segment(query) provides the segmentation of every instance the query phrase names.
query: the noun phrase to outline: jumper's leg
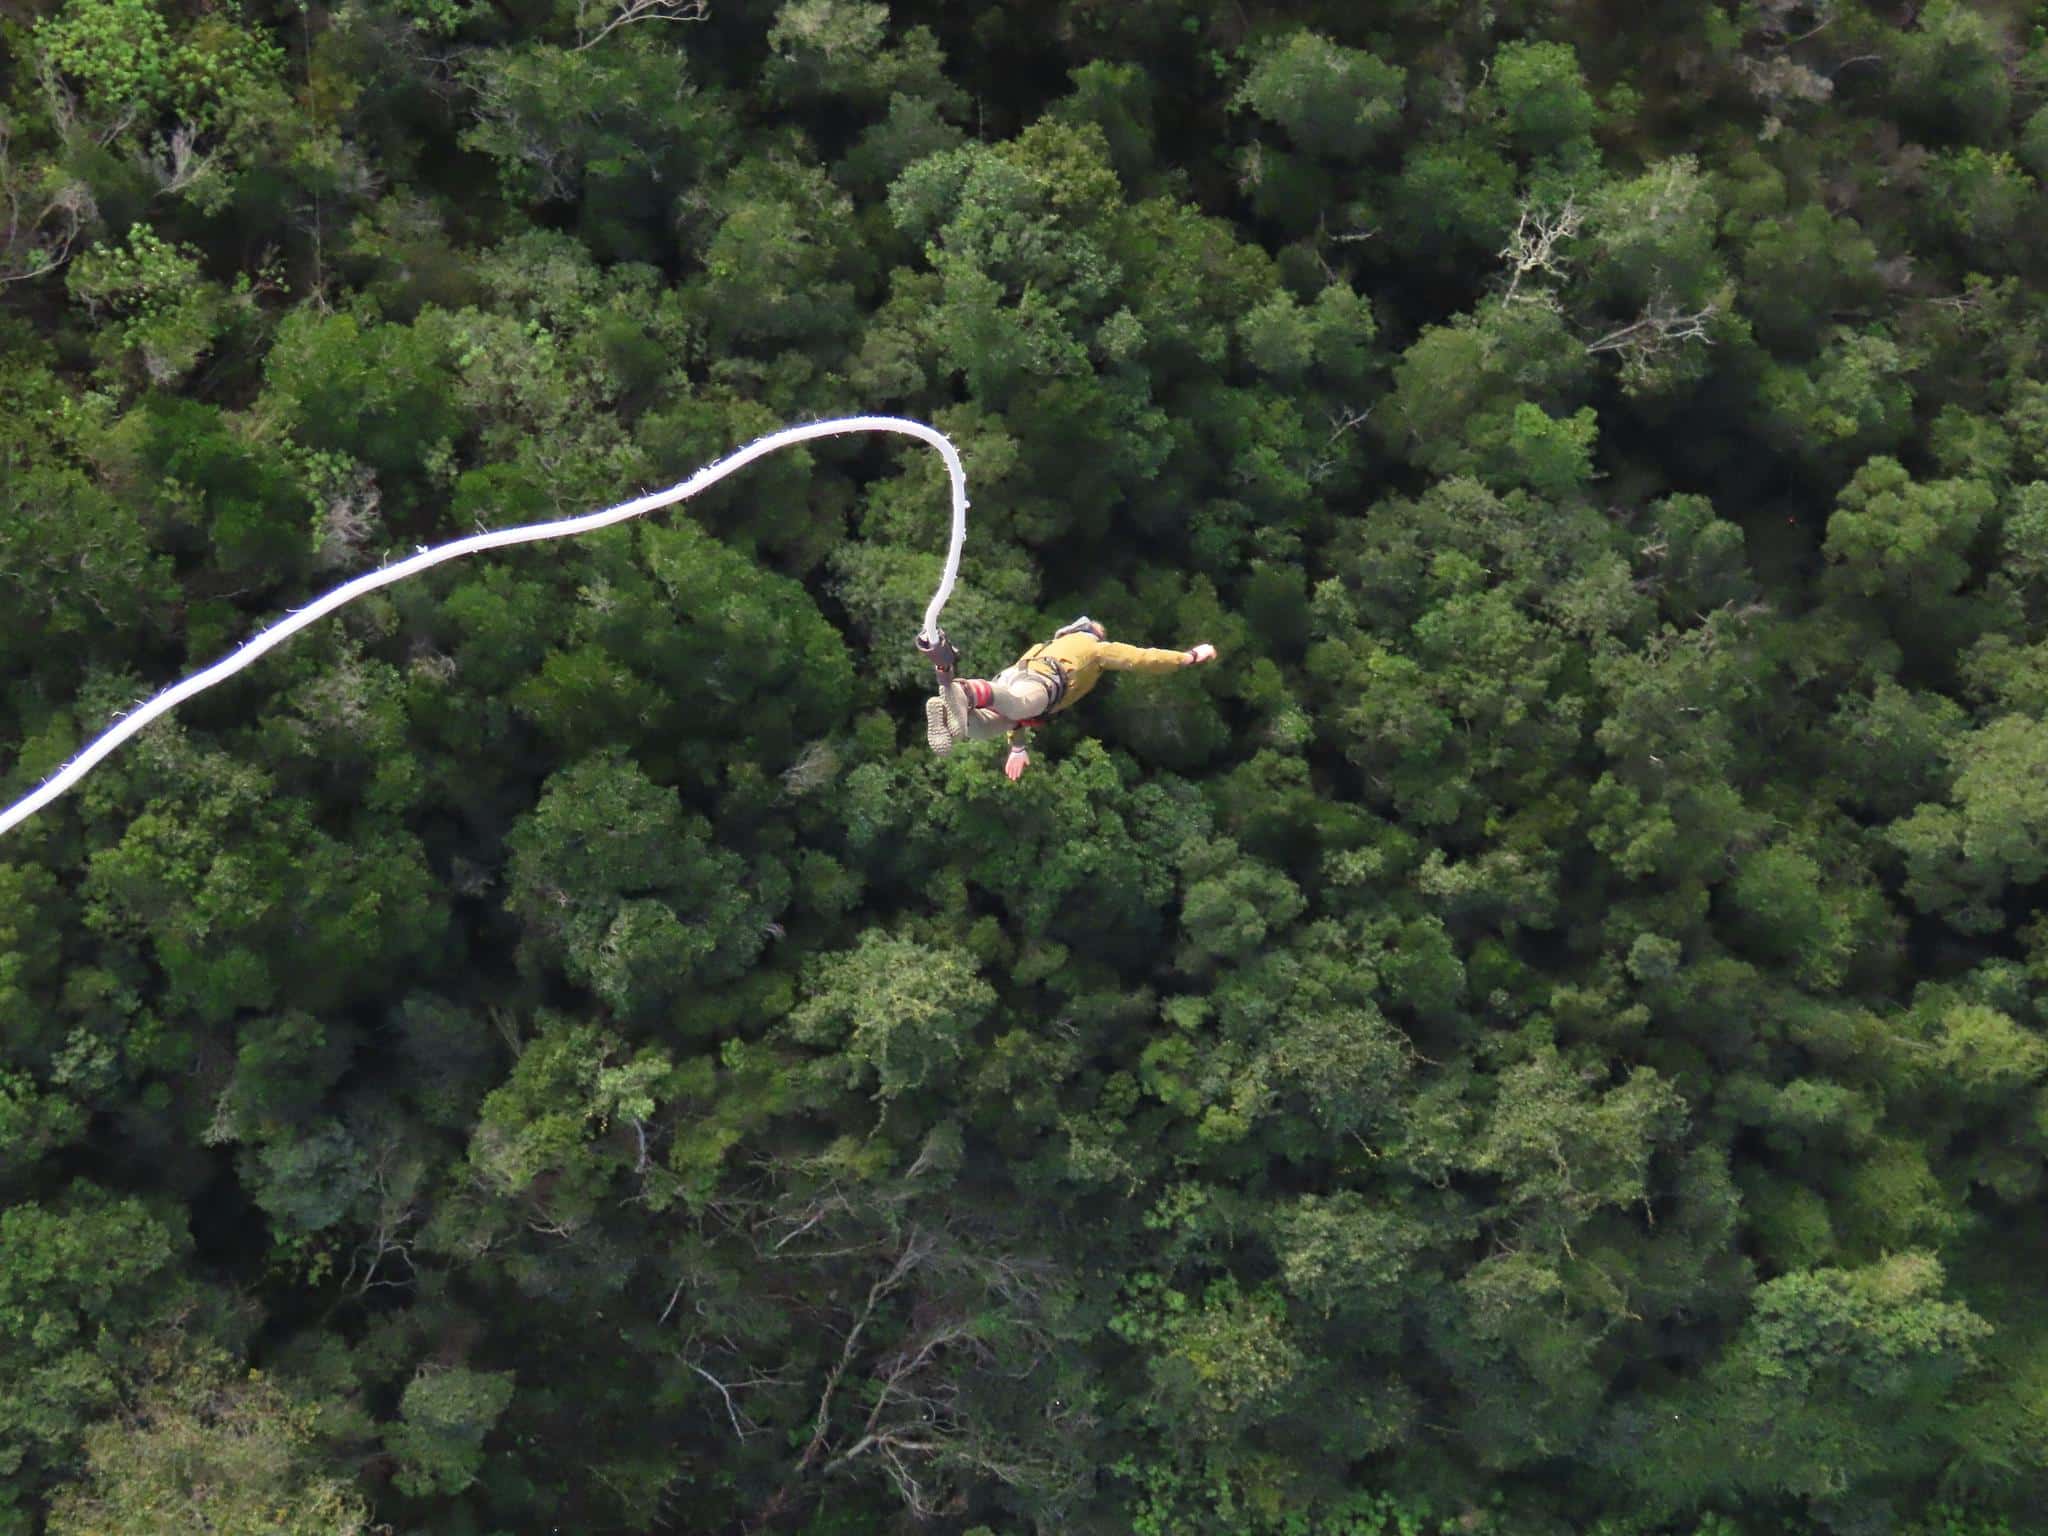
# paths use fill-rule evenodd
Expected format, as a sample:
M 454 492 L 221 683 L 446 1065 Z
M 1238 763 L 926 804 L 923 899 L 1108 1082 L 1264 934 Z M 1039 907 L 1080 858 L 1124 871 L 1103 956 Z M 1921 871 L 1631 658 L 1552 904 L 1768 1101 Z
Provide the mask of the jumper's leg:
M 999 691 L 996 683 L 978 679 L 956 680 L 945 683 L 940 695 L 955 742 L 995 739 L 1008 733 L 1019 717 L 1006 714 L 998 705 L 1010 702 L 1008 695 Z

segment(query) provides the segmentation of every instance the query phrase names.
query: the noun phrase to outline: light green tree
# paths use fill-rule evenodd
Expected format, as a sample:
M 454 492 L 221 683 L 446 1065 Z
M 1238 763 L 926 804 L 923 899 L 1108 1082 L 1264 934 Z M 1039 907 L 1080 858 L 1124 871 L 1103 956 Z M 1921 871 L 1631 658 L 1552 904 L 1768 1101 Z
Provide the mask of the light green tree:
M 253 1371 L 240 1378 L 190 1362 L 153 1377 L 115 1415 L 94 1425 L 84 1436 L 85 1462 L 79 1477 L 59 1487 L 50 1505 L 50 1536 L 174 1536 L 199 1530 L 224 1536 L 361 1536 L 370 1529 L 368 1507 L 354 1483 L 324 1465 L 316 1436 L 317 1405 L 295 1397 L 287 1385 Z
M 871 1082 L 879 1099 L 940 1086 L 952 1079 L 966 1062 L 974 1030 L 988 1017 L 997 999 L 994 989 L 977 974 L 972 959 L 953 948 L 926 945 L 868 930 L 855 948 L 819 958 L 810 970 L 803 999 L 790 1015 L 789 1026 L 795 1040 L 838 1053 L 824 1062 L 828 1072 L 851 1083 Z
M 1363 50 L 1343 46 L 1318 33 L 1299 30 L 1258 59 L 1233 99 L 1233 104 L 1283 128 L 1296 145 L 1311 152 L 1340 159 L 1362 158 L 1397 126 L 1404 101 L 1404 73 Z
M 481 1372 L 460 1366 L 421 1370 L 405 1388 L 397 1421 L 386 1429 L 386 1442 L 400 1464 L 394 1480 L 402 1490 L 417 1497 L 460 1492 L 473 1482 L 483 1467 L 483 1443 L 512 1399 L 516 1378 L 513 1372 Z

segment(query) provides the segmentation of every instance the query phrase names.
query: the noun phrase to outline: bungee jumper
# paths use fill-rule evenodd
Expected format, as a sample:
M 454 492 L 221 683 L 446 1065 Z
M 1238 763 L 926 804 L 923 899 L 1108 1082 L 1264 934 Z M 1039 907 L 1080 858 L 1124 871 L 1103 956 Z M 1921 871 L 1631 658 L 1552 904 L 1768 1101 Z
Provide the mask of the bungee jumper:
M 920 632 L 915 647 L 932 662 L 939 689 L 926 703 L 927 741 L 934 754 L 947 755 L 958 743 L 1008 737 L 1010 744 L 1002 769 L 1011 782 L 1020 779 L 1030 760 L 1024 734 L 1072 706 L 1095 687 L 1105 669 L 1157 673 L 1214 661 L 1218 652 L 1206 641 L 1184 651 L 1137 646 L 1109 641 L 1104 625 L 1084 615 L 1059 629 L 1049 641 L 1034 646 L 993 679 L 958 678 L 958 653 L 941 629 Z
M 938 429 L 904 417 L 859 416 L 810 422 L 768 434 L 702 469 L 681 483 L 596 512 L 534 524 L 481 531 L 363 573 L 269 624 L 210 666 L 118 714 L 94 739 L 29 793 L 0 808 L 1 838 L 72 788 L 126 741 L 182 702 L 225 681 L 321 618 L 374 591 L 451 561 L 494 550 L 579 536 L 685 501 L 760 458 L 789 446 L 843 434 L 888 433 L 917 438 L 941 454 L 950 484 L 950 535 L 943 568 L 914 643 L 937 670 L 941 693 L 927 705 L 928 738 L 934 751 L 945 753 L 960 741 L 1011 737 L 1004 773 L 1015 782 L 1030 762 L 1021 734 L 1074 704 L 1095 686 L 1103 670 L 1161 671 L 1213 661 L 1216 648 L 1205 643 L 1183 652 L 1110 643 L 1102 625 L 1084 617 L 1062 628 L 1049 643 L 1034 647 L 995 679 L 956 679 L 957 655 L 937 621 L 957 582 L 966 533 L 968 502 L 965 469 L 954 446 Z

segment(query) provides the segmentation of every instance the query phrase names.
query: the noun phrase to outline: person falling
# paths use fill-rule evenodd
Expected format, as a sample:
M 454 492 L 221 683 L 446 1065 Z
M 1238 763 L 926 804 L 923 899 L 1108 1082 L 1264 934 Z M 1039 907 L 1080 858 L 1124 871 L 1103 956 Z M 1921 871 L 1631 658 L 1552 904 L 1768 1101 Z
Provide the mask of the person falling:
M 1216 647 L 1205 642 L 1183 652 L 1109 642 L 1104 625 L 1084 616 L 1058 630 L 1052 640 L 1033 647 L 994 679 L 957 679 L 957 653 L 941 631 L 929 643 L 921 636 L 916 647 L 933 662 L 940 692 L 927 701 L 927 741 L 934 753 L 944 756 L 962 741 L 988 740 L 1007 735 L 1010 742 L 1003 773 L 1013 782 L 1019 779 L 1031 761 L 1022 734 L 1068 708 L 1094 688 L 1104 670 L 1160 672 L 1214 661 Z

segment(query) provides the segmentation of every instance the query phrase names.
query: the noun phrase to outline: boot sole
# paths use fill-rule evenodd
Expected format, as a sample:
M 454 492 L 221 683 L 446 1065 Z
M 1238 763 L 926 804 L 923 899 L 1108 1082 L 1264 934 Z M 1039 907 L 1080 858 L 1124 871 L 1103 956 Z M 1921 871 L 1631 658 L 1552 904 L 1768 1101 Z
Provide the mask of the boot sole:
M 941 698 L 934 696 L 927 699 L 926 708 L 928 745 L 936 755 L 945 756 L 953 749 L 955 743 L 944 702 Z

